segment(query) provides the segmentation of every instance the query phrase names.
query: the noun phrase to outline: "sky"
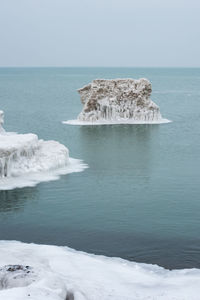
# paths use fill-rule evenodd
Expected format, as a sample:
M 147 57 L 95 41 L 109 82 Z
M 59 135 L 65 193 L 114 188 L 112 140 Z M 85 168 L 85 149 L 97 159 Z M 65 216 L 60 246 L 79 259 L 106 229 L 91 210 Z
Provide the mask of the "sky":
M 97 66 L 104 67 L 200 67 L 200 0 L 80 0 L 0 0 L 0 67 L 56 66 L 84 66 L 93 67 Z

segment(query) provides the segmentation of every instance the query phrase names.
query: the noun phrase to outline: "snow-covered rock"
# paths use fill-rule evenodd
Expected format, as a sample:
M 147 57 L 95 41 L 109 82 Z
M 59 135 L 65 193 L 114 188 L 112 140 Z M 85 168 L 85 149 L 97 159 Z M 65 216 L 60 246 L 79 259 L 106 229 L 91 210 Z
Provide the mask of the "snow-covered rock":
M 66 166 L 69 162 L 69 158 L 68 149 L 63 145 L 55 141 L 44 141 L 38 139 L 37 135 L 33 134 L 4 134 L 0 136 L 0 178 L 10 177 L 14 176 L 14 177 L 25 174 L 25 173 L 34 172 L 46 171 Z
M 192 269 L 174 270 L 170 271 L 158 266 L 132 262 L 118 258 L 112 258 L 84 253 L 65 247 L 51 246 L 31 244 L 26 244 L 18 242 L 0 241 L 0 299 L 4 300 L 28 300 L 28 299 L 41 300 L 123 300 L 199 300 L 200 290 L 200 269 Z M 9 264 L 15 265 L 24 266 L 14 271 L 7 271 Z M 27 273 L 26 265 L 29 266 L 30 273 Z M 14 273 L 16 273 L 16 279 L 14 279 Z
M 164 123 L 169 121 L 162 118 L 159 108 L 150 98 L 152 90 L 151 83 L 146 79 L 142 78 L 138 80 L 130 79 L 112 79 L 114 80 L 98 79 L 94 80 L 89 84 L 78 90 L 83 106 L 83 110 L 79 115 L 77 120 L 72 120 L 63 123 L 74 124 L 97 124 L 134 123 L 138 124 L 147 123 Z
M 22 287 L 27 286 L 33 282 L 34 282 L 37 277 L 33 270 L 30 266 L 16 265 L 5 265 L 7 266 L 0 267 L 0 290 L 5 289 L 7 289 L 17 287 Z
M 46 181 L 56 179 L 62 174 L 82 171 L 86 166 L 79 160 L 70 158 L 68 149 L 63 145 L 55 141 L 46 141 L 39 139 L 37 135 L 33 134 L 26 134 L 8 133 L 2 130 L 0 133 L 0 190 L 5 190 L 17 187 L 32 186 L 42 181 Z

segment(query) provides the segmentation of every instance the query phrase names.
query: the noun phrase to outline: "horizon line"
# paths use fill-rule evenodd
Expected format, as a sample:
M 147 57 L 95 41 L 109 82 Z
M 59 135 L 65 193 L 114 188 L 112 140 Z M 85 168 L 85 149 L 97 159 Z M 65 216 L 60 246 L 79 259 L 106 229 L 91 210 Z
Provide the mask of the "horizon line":
M 188 69 L 196 69 L 200 68 L 200 66 L 0 66 L 0 69 L 7 68 L 147 68 L 145 69 L 150 68 L 148 69 L 152 68 L 156 69 L 161 68 L 174 68 L 179 69 L 177 68 L 183 69 L 181 68 Z

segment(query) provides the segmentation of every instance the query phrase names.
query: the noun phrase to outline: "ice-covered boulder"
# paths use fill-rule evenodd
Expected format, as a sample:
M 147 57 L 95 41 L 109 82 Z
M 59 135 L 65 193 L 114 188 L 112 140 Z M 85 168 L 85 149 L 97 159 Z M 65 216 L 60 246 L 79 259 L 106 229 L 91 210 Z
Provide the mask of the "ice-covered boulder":
M 9 133 L 1 130 L 0 135 L 0 190 L 11 189 L 17 187 L 32 186 L 42 181 L 46 181 L 56 179 L 62 174 L 82 171 L 86 166 L 79 160 L 70 158 L 68 149 L 63 145 L 55 141 L 46 141 L 39 139 L 37 135 L 33 134 L 25 134 Z M 3 112 L 1 112 L 1 116 L 3 116 Z
M 159 107 L 150 98 L 152 90 L 151 83 L 146 79 L 142 78 L 138 80 L 130 79 L 114 79 L 110 80 L 102 79 L 98 79 L 94 80 L 89 84 L 78 90 L 83 106 L 83 110 L 79 115 L 77 120 L 65 122 L 67 123 L 72 124 L 80 123 L 82 124 L 97 123 L 107 124 L 118 123 L 162 123 L 167 121 L 162 118 Z
M 14 133 L 10 134 L 2 134 L 0 137 L 0 178 L 10 177 L 14 176 L 15 177 L 31 172 L 36 172 L 47 171 L 60 168 L 66 166 L 69 162 L 69 156 L 68 149 L 63 145 L 55 141 L 47 141 L 39 140 L 37 135 L 33 134 L 19 134 Z

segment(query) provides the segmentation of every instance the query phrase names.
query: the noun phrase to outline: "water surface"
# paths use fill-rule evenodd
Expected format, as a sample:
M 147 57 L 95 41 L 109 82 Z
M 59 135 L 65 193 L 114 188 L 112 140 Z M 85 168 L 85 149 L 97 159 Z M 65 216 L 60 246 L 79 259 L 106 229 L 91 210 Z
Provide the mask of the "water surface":
M 0 239 L 13 239 L 28 242 L 63 245 L 89 252 L 111 256 L 118 256 L 140 262 L 154 263 L 170 268 L 200 267 L 200 184 L 199 180 L 200 158 L 200 69 L 171 69 L 97 68 L 1 68 L 0 73 L 0 107 L 5 113 L 5 127 L 7 131 L 28 132 L 37 133 L 41 139 L 54 139 L 66 145 L 70 150 L 71 157 L 83 159 L 90 167 L 83 172 L 65 175 L 58 181 L 41 183 L 35 187 L 0 192 Z M 82 107 L 76 90 L 96 78 L 120 78 L 129 77 L 136 78 L 145 77 L 151 80 L 153 88 L 152 100 L 159 104 L 163 117 L 173 120 L 173 123 L 156 125 L 71 126 L 62 124 L 61 121 L 76 118 Z

